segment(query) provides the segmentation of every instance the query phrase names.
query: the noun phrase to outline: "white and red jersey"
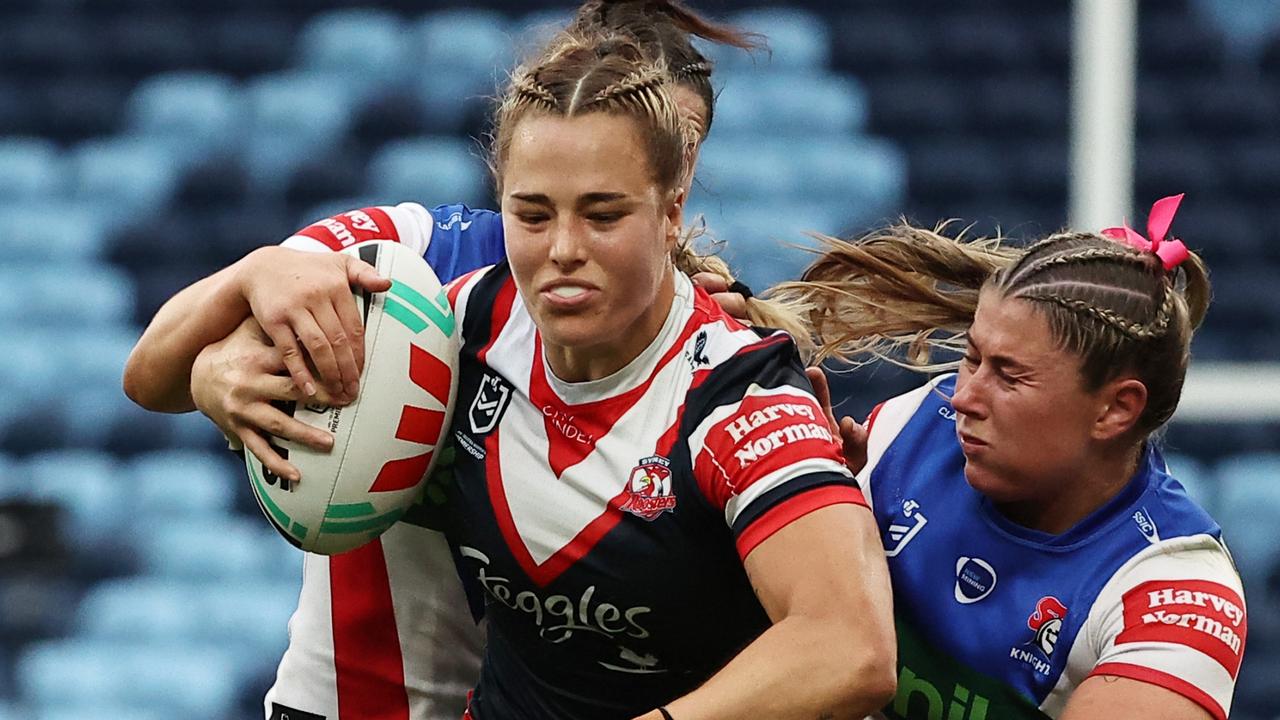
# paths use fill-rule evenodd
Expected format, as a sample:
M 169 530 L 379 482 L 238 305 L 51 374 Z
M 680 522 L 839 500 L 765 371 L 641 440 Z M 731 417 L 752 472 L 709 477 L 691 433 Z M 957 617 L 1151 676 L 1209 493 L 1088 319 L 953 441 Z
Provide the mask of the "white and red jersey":
M 944 717 L 959 720 L 1060 717 L 1075 690 L 1088 678 L 1099 675 L 1124 677 L 1161 686 L 1200 705 L 1218 720 L 1227 718 L 1247 635 L 1247 618 L 1240 578 L 1221 539 L 1220 528 L 1169 475 L 1158 451 L 1149 446 L 1133 479 L 1120 493 L 1061 535 L 1032 531 L 1008 520 L 967 483 L 950 400 L 956 377 L 947 376 L 881 405 L 871 416 L 867 464 L 859 475 L 883 536 L 892 580 L 899 650 L 898 695 L 883 715 L 911 720 Z
M 478 679 L 483 635 L 471 617 L 445 537 L 432 528 L 430 507 L 417 508 L 377 540 L 353 552 L 337 556 L 305 555 L 300 603 L 289 624 L 289 644 L 265 701 L 266 716 L 275 720 L 456 720 L 465 709 L 466 695 Z M 495 213 L 453 204 L 429 209 L 413 203 L 349 211 L 310 225 L 282 243 L 288 248 L 321 252 L 336 251 L 358 242 L 379 239 L 399 241 L 422 254 L 443 282 L 504 258 L 501 218 Z
M 555 377 L 543 360 L 541 341 L 505 263 L 460 280 L 449 289 L 463 333 L 458 396 L 452 429 L 456 453 L 448 535 L 461 557 L 460 570 L 484 597 L 488 631 L 484 665 L 469 711 L 475 720 L 632 718 L 697 688 L 770 625 L 753 592 L 742 562 L 757 545 L 798 517 L 835 503 L 864 503 L 810 388 L 791 339 L 781 332 L 762 335 L 727 316 L 706 294 L 678 275 L 673 306 L 657 338 L 625 368 L 601 380 L 569 384 Z

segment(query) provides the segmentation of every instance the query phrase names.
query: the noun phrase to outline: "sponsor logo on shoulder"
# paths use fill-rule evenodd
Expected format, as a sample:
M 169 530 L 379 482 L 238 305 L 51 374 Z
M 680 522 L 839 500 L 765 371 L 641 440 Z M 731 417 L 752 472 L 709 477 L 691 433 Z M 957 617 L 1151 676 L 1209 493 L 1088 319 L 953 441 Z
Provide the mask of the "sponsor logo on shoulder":
M 924 527 L 928 521 L 925 515 L 919 510 L 920 506 L 916 500 L 910 499 L 903 502 L 902 508 L 903 522 L 892 522 L 887 530 L 886 557 L 897 557 Z
M 678 500 L 672 493 L 672 477 L 669 460 L 664 457 L 655 455 L 642 459 L 632 471 L 623 492 L 626 497 L 619 508 L 648 521 L 652 521 L 665 512 L 673 511 Z
M 511 394 L 511 386 L 500 376 L 486 372 L 469 409 L 469 421 L 472 432 L 477 435 L 483 435 L 493 430 L 503 415 L 509 402 Z
M 1157 525 L 1150 515 L 1146 508 L 1143 507 L 1133 513 L 1132 517 L 1138 529 L 1149 542 L 1153 544 L 1160 542 Z
M 1116 636 L 1115 645 L 1139 642 L 1150 642 L 1180 644 L 1197 650 L 1217 661 L 1234 679 L 1238 671 L 1247 634 L 1247 624 L 1243 601 L 1234 590 L 1219 583 L 1205 580 L 1177 579 L 1148 581 L 1132 588 L 1123 595 L 1124 629 Z
M 450 231 L 456 227 L 461 231 L 467 231 L 473 222 L 464 220 L 462 212 L 453 212 L 446 220 L 437 222 L 436 225 L 442 231 Z
M 980 558 L 963 556 L 957 559 L 956 568 L 956 582 L 954 588 L 954 596 L 956 601 L 962 604 L 970 604 L 978 602 L 989 596 L 996 586 L 997 580 L 997 573 L 990 564 Z
M 689 365 L 691 370 L 695 371 L 700 367 L 708 366 L 711 364 L 709 359 L 705 353 L 708 340 L 708 332 L 704 329 L 695 336 L 693 350 L 685 350 L 685 360 Z
M 1035 608 L 1027 620 L 1027 626 L 1034 634 L 1031 640 L 1021 646 L 1011 648 L 1009 657 L 1028 665 L 1041 675 L 1048 676 L 1052 670 L 1051 662 L 1069 609 L 1054 596 L 1045 596 L 1038 600 Z

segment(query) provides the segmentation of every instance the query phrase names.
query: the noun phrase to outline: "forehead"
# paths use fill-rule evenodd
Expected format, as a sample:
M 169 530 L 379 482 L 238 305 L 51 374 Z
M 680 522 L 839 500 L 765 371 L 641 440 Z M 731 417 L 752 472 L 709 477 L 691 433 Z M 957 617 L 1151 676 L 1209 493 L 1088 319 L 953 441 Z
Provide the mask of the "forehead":
M 1063 362 L 1065 351 L 1059 348 L 1054 340 L 1047 320 L 1031 301 L 1004 297 L 992 289 L 986 289 L 981 293 L 974 320 L 968 335 L 984 355 L 1000 355 L 1029 366 Z
M 637 123 L 628 117 L 598 112 L 570 118 L 537 114 L 521 119 L 513 133 L 503 176 L 504 192 L 537 192 L 549 195 L 598 191 L 606 187 L 616 190 L 633 191 L 652 184 L 647 159 Z

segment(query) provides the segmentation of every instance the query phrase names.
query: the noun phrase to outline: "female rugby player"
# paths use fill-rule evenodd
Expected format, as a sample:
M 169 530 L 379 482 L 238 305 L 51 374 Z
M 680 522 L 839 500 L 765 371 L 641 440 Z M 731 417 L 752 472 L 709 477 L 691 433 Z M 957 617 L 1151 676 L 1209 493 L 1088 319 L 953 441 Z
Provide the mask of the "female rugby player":
M 1128 228 L 1054 235 L 1020 252 L 989 241 L 963 242 L 909 226 L 892 227 L 851 243 L 832 240 L 828 252 L 782 294 L 811 302 L 825 352 L 858 361 L 877 354 L 926 365 L 930 346 L 963 349 L 958 371 L 877 407 L 864 430 L 843 419 L 844 439 L 858 472 L 881 529 L 892 578 L 899 645 L 898 696 L 883 712 L 889 718 L 1011 718 L 1217 720 L 1226 718 L 1248 631 L 1242 587 L 1216 524 L 1169 474 L 1153 436 L 1175 412 L 1188 363 L 1191 336 L 1206 312 L 1210 289 L 1204 264 L 1179 241 L 1164 239 L 1180 198 L 1166 198 L 1153 209 L 1148 240 Z
M 659 674 L 663 672 L 659 670 L 654 670 L 651 666 L 648 673 L 642 673 L 645 674 Z M 494 691 L 490 691 L 490 698 L 493 698 L 488 702 L 493 703 L 499 703 L 503 701 L 497 700 L 493 700 L 494 696 Z M 877 679 L 875 674 L 870 674 L 867 679 L 867 682 L 872 682 Z M 660 474 L 656 465 L 652 470 L 654 474 Z M 479 699 L 484 696 L 481 693 L 481 697 L 477 697 L 477 705 L 484 701 Z M 593 710 L 588 711 L 588 715 L 593 715 L 594 717 L 595 712 L 594 707 Z M 741 628 L 733 628 L 733 632 L 741 632 Z M 700 356 L 699 352 L 694 352 L 692 356 L 696 357 Z M 557 714 L 558 710 L 547 710 L 553 714 Z M 626 653 L 622 653 L 623 659 L 631 656 L 627 656 Z M 608 611 L 605 611 L 605 618 L 608 618 Z M 810 498 L 809 502 L 814 502 L 814 498 Z M 646 100 L 652 104 L 653 100 L 652 99 Z M 480 712 L 479 707 L 477 707 L 477 715 Z M 658 88 L 653 88 L 654 92 L 657 92 Z M 826 493 L 826 495 L 831 496 L 833 493 Z M 621 95 L 625 97 L 626 93 Z M 633 669 L 632 670 L 638 671 L 640 670 Z M 798 707 L 804 707 L 802 706 L 795 706 Z M 650 477 L 647 474 L 646 477 Z M 294 635 L 298 635 L 295 632 Z M 820 698 L 820 692 L 819 695 Z

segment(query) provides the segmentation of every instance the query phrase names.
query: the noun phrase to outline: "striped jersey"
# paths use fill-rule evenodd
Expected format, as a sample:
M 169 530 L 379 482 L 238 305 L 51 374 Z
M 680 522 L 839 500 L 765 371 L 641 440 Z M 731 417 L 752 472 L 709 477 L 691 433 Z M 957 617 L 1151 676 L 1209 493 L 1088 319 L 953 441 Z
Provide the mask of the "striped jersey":
M 289 624 L 289 645 L 279 665 L 276 681 L 264 700 L 268 720 L 456 720 L 464 710 L 467 693 L 478 677 L 483 637 L 468 610 L 448 544 L 436 528 L 439 509 L 424 502 L 378 539 L 352 552 L 334 556 L 305 554 L 300 602 Z M 407 202 L 393 207 L 374 207 L 343 213 L 305 227 L 283 243 L 288 248 L 313 251 L 336 251 L 359 242 L 378 239 L 399 241 L 421 252 L 443 282 L 499 261 L 505 256 L 501 220 L 496 213 L 451 204 L 430 209 Z
M 1159 685 L 1192 700 L 1219 720 L 1226 719 L 1248 631 L 1241 582 L 1222 540 L 1219 526 L 1184 493 L 1156 450 L 1148 446 L 1137 473 L 1123 491 L 1066 532 L 1053 536 L 1012 524 L 967 483 L 950 400 L 956 379 L 952 374 L 883 404 L 871 416 L 867 466 L 858 474 L 882 533 L 892 579 L 899 646 L 898 696 L 882 713 L 888 718 L 970 720 L 1059 717 L 1075 689 L 1092 675 L 1118 676 Z
M 864 503 L 815 400 L 789 335 L 750 330 L 723 312 L 708 295 L 677 274 L 674 303 L 657 338 L 627 366 L 604 379 L 570 384 L 555 377 L 544 360 L 539 335 L 505 263 L 458 281 L 449 290 L 463 332 L 459 387 L 451 431 L 456 453 L 448 534 L 460 556 L 460 570 L 483 595 L 488 636 L 481 676 L 468 710 L 475 720 L 631 718 L 695 689 L 770 625 L 752 590 L 742 563 L 751 550 L 793 519 L 833 503 Z

